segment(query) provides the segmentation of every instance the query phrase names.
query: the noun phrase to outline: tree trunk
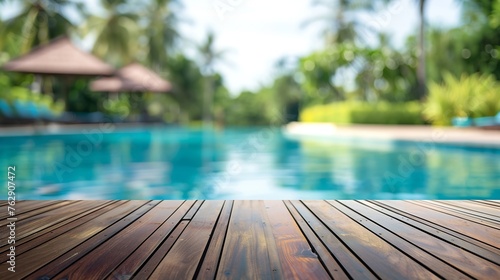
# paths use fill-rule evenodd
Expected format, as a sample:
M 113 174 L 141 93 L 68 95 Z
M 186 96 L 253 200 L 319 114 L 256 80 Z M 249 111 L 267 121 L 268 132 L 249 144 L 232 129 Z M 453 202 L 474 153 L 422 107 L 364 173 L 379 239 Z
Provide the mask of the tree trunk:
M 213 85 L 212 76 L 207 76 L 205 82 L 205 88 L 203 96 L 204 97 L 203 112 L 203 124 L 204 128 L 210 128 L 212 123 L 212 111 L 214 90 Z
M 419 11 L 420 23 L 419 42 L 418 51 L 417 56 L 418 54 L 417 78 L 417 85 L 419 98 L 422 100 L 426 97 L 427 92 L 426 79 L 426 59 L 425 36 L 425 6 L 426 0 L 419 0 Z

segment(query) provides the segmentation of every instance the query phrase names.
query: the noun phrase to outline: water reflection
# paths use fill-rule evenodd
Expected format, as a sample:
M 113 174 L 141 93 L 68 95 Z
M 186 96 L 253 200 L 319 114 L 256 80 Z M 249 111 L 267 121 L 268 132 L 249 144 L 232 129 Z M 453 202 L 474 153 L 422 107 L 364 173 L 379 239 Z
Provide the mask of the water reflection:
M 373 199 L 500 199 L 500 173 L 499 150 L 489 150 L 443 147 L 436 147 L 430 144 L 383 142 L 379 143 L 343 141 L 334 142 L 285 138 L 278 129 L 268 128 L 244 129 L 233 129 L 222 131 L 187 130 L 178 128 L 125 131 L 102 135 L 102 139 L 95 144 L 79 131 L 62 135 L 42 135 L 26 137 L 0 137 L 0 166 L 17 165 L 18 199 Z M 6 178 L 0 178 L 4 184 Z
M 384 146 L 364 145 L 351 145 L 343 143 L 329 143 L 306 140 L 300 142 L 302 156 L 299 161 L 302 165 L 301 171 L 297 176 L 302 179 L 301 187 L 307 189 L 329 188 L 333 190 L 341 190 L 342 198 L 351 199 L 445 199 L 498 198 L 500 194 L 500 170 L 499 151 L 481 151 L 477 149 L 469 150 L 462 148 L 448 148 L 431 146 L 423 149 L 421 144 L 413 143 L 394 143 L 392 148 L 388 149 Z

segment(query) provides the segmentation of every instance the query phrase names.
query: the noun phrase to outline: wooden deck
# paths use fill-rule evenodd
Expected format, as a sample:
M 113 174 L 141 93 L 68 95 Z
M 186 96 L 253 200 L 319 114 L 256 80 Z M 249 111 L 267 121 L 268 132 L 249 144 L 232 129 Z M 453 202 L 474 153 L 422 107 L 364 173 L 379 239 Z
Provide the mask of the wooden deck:
M 16 256 L 15 273 L 7 271 L 9 246 L 6 242 L 7 209 L 5 201 L 1 202 L 0 223 L 1 229 L 0 279 L 215 279 L 405 279 L 409 278 L 422 279 L 500 279 L 500 201 L 266 201 L 238 200 L 234 201 L 21 201 L 16 204 Z

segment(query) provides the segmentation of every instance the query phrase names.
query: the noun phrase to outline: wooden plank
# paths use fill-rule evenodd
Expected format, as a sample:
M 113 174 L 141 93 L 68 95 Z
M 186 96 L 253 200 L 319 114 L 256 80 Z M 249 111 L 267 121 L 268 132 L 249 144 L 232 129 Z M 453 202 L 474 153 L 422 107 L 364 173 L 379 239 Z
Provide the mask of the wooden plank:
M 305 276 L 315 279 L 331 279 L 328 273 L 321 263 L 316 254 L 312 250 L 309 244 L 297 225 L 290 213 L 282 201 L 264 201 L 265 209 L 269 218 L 271 229 L 277 246 L 281 269 L 284 279 L 298 279 Z
M 151 275 L 159 263 L 160 263 L 176 241 L 178 240 L 181 234 L 182 234 L 189 223 L 189 220 L 182 220 L 175 228 L 168 237 L 154 253 L 146 262 L 134 276 L 133 279 L 150 279 Z M 119 278 L 113 274 L 107 279 L 123 280 Z
M 284 201 L 287 208 L 289 210 L 295 221 L 314 250 L 315 254 L 316 253 L 331 277 L 334 279 L 349 279 L 346 273 L 342 267 L 332 255 L 310 227 L 307 223 L 298 212 L 295 208 L 290 201 Z
M 500 231 L 481 224 L 476 223 L 461 219 L 457 217 L 432 210 L 409 202 L 392 200 L 393 201 L 383 201 L 384 204 L 400 209 L 411 214 L 425 219 L 433 223 L 440 225 L 446 225 L 446 227 L 454 231 L 464 234 L 491 246 L 498 248 L 498 240 L 500 240 Z
M 199 264 L 202 258 L 209 241 L 217 220 L 224 204 L 224 201 L 205 201 L 202 205 L 200 209 L 192 219 L 179 239 L 174 244 L 163 260 L 161 261 L 153 272 L 150 278 L 157 279 L 193 279 Z
M 360 203 L 365 204 L 385 214 L 426 232 L 439 238 L 445 241 L 456 245 L 463 249 L 489 260 L 499 265 L 498 257 L 500 250 L 464 235 L 457 233 L 439 225 L 433 224 L 425 220 L 420 219 L 419 217 L 410 215 L 404 212 L 390 207 L 378 201 L 360 201 Z
M 424 205 L 431 205 L 438 208 L 442 209 L 441 211 L 453 213 L 457 216 L 466 219 L 492 227 L 500 229 L 500 217 L 496 217 L 492 215 L 474 210 L 467 206 L 462 203 L 454 204 L 456 203 L 449 203 L 442 201 L 418 201 L 419 204 Z
M 16 264 L 23 269 L 16 274 L 19 278 L 25 277 L 39 269 L 44 273 L 38 276 L 48 277 L 52 278 L 55 274 L 74 262 L 90 251 L 96 246 L 109 239 L 110 235 L 120 230 L 137 218 L 134 214 L 142 214 L 154 206 L 154 202 L 140 201 L 128 201 L 127 203 L 108 212 L 87 223 L 81 225 L 65 233 L 20 255 L 16 261 Z M 6 268 L 0 271 L 0 279 L 5 279 L 2 276 Z M 30 276 L 31 280 L 39 278 L 34 276 Z
M 469 202 L 471 202 L 481 204 L 485 204 L 490 207 L 493 207 L 500 208 L 500 202 L 496 201 L 486 200 L 473 200 Z
M 91 220 L 104 213 L 121 204 L 126 203 L 123 201 L 109 201 L 108 203 L 104 204 L 100 207 L 97 207 L 81 214 L 81 215 L 74 216 L 58 224 L 54 225 L 20 240 L 16 240 L 16 253 L 20 254 L 31 249 L 52 239 L 68 231 L 73 228 Z M 5 254 L 10 249 L 8 244 L 1 247 L 1 255 Z
M 98 201 L 54 201 L 50 203 L 35 201 L 23 201 L 15 204 L 29 210 L 22 213 L 26 218 L 17 229 L 23 237 L 16 246 L 16 279 L 60 279 L 65 277 L 91 279 L 128 279 L 167 278 L 171 275 L 178 279 L 248 278 L 271 279 L 299 278 L 303 275 L 316 279 L 362 279 L 411 277 L 428 279 L 437 276 L 452 279 L 481 278 L 500 279 L 500 245 L 489 232 L 475 233 L 486 228 L 500 232 L 496 227 L 500 203 L 493 201 L 312 201 L 238 201 L 232 202 L 192 201 L 184 202 L 175 211 L 162 209 L 172 202 Z M 0 280 L 12 276 L 5 261 L 0 266 Z M 487 243 L 474 235 L 490 236 L 492 243 Z M 6 245 L 0 247 L 0 255 L 5 255 Z M 469 224 L 470 228 L 463 229 L 464 224 Z
M 326 227 L 324 223 L 313 214 L 302 202 L 296 201 L 291 201 L 294 207 L 308 224 L 313 231 L 338 262 L 353 279 L 378 279 L 374 273 L 354 254 L 352 252 L 337 236 Z
M 196 213 L 200 207 L 203 203 L 205 201 L 201 200 L 197 200 L 191 208 L 186 214 L 183 219 L 187 220 L 191 220 L 192 218 Z
M 428 201 L 412 201 L 412 203 L 446 214 L 451 215 L 458 218 L 472 222 L 478 223 L 495 229 L 499 229 L 500 225 L 496 222 L 483 217 L 479 217 L 473 214 L 471 214 L 466 211 L 459 211 L 461 210 L 446 205 L 435 203 Z
M 380 237 L 418 261 L 445 279 L 467 279 L 469 275 L 475 278 L 490 277 L 493 279 L 500 279 L 500 267 L 497 265 L 442 240 L 375 210 L 363 204 L 353 201 L 347 201 L 335 202 L 329 202 L 338 209 L 351 217 L 375 233 L 378 233 Z M 462 274 L 458 269 L 464 272 Z
M 426 203 L 430 203 L 434 205 L 442 207 L 453 211 L 462 213 L 471 216 L 475 217 L 477 219 L 484 219 L 495 223 L 500 225 L 500 217 L 493 214 L 485 213 L 489 211 L 483 211 L 478 208 L 483 207 L 483 205 L 479 205 L 475 203 L 468 203 L 464 201 L 457 202 L 453 201 L 426 201 Z M 484 208 L 490 210 L 494 207 L 489 207 L 485 206 Z M 496 211 L 500 213 L 500 210 Z M 495 211 L 490 211 L 493 213 Z
M 196 277 L 201 280 L 204 279 L 214 279 L 216 275 L 218 266 L 221 256 L 223 247 L 226 237 L 226 235 L 230 218 L 233 207 L 234 201 L 226 201 L 223 208 L 212 237 L 204 258 L 199 269 L 199 272 Z
M 438 277 L 420 264 L 401 252 L 397 249 L 344 214 L 324 201 L 304 201 L 305 205 L 333 232 L 381 278 L 386 279 L 401 279 L 406 278 L 410 275 L 413 278 L 428 279 L 438 279 Z
M 193 201 L 184 201 L 168 219 L 146 240 L 131 254 L 111 273 L 106 277 L 109 279 L 123 279 L 128 278 L 137 273 L 143 264 L 145 264 L 148 259 L 161 245 L 165 240 L 173 238 L 171 234 L 178 225 L 193 204 Z M 142 277 L 137 279 L 143 279 Z
M 491 218 L 491 219 L 495 219 L 496 221 L 500 221 L 500 208 L 488 206 L 488 205 L 473 202 L 467 201 L 437 201 L 435 202 L 439 202 L 443 204 L 452 205 L 458 208 L 465 209 L 476 212 L 479 214 L 484 215 Z
M 57 203 L 48 205 L 45 206 L 22 214 L 16 215 L 16 218 L 17 216 L 19 222 L 27 219 L 31 217 L 36 216 L 42 213 L 56 209 L 58 209 L 64 206 L 69 205 L 76 203 L 78 203 L 78 201 L 58 201 Z M 0 220 L 0 227 L 2 227 L 6 226 L 9 222 L 6 220 Z M 0 235 L 1 238 L 3 238 L 3 235 Z
M 59 273 L 56 277 L 60 277 L 68 279 L 103 279 L 133 252 L 153 233 L 176 211 L 183 202 L 181 201 L 163 201 L 123 229 L 107 241 L 94 249 L 76 262 L 71 266 Z
M 16 216 L 41 208 L 58 203 L 61 201 L 51 200 L 39 200 L 35 201 L 16 201 L 16 204 L 12 207 L 14 207 Z M 8 218 L 9 216 L 7 212 L 7 206 L 11 206 L 9 205 L 2 205 L 6 210 L 1 212 L 0 215 L 0 220 L 2 220 Z
M 79 201 L 73 204 L 41 213 L 35 216 L 20 220 L 16 224 L 16 228 L 18 232 L 16 238 L 22 239 L 30 235 L 34 234 L 47 228 L 51 226 L 56 225 L 68 218 L 96 208 L 103 204 L 103 201 Z
M 228 231 L 217 273 L 217 279 L 273 279 L 282 277 L 278 261 L 276 258 L 277 254 L 276 249 L 266 238 L 266 228 L 268 226 L 265 222 L 266 218 L 262 216 L 261 210 L 263 206 L 262 201 L 248 200 L 241 201 L 239 200 L 234 202 L 232 214 L 229 223 Z

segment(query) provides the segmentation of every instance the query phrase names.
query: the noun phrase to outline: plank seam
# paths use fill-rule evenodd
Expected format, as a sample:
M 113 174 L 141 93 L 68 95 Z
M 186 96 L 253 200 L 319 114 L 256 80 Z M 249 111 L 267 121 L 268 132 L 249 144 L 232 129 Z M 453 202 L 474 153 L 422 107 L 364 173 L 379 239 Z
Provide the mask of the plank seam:
M 436 224 L 421 217 L 416 216 L 406 212 L 399 209 L 396 209 L 388 205 L 381 203 L 377 201 L 368 201 L 380 207 L 385 209 L 390 212 L 394 213 L 394 215 L 400 215 L 412 220 L 413 222 L 427 226 L 443 233 L 457 239 L 476 247 L 490 252 L 494 254 L 498 254 L 487 247 L 479 246 L 466 239 L 468 238 L 480 244 L 490 246 L 496 249 L 496 248 L 490 245 L 468 236 L 462 234 L 446 227 Z M 430 231 L 424 230 L 427 233 L 445 242 L 467 251 L 473 254 L 491 262 L 491 260 L 487 259 L 483 256 L 467 248 L 460 246 L 449 241 L 437 235 Z M 407 222 L 400 218 L 394 216 L 390 216 L 414 228 L 419 229 L 417 226 Z M 377 211 L 384 213 L 378 210 Z
M 214 223 L 214 226 L 211 231 L 209 240 L 208 240 L 196 269 L 194 275 L 193 274 L 193 279 L 197 278 L 203 264 L 203 262 L 206 256 L 208 248 L 210 247 L 210 243 L 211 243 L 214 237 L 214 233 L 218 224 L 220 218 L 221 218 L 224 208 L 226 205 L 227 201 L 225 200 L 223 204 L 216 220 Z M 229 227 L 229 222 L 228 225 L 226 229 L 226 233 L 223 240 L 221 251 L 221 256 L 223 250 L 225 241 L 227 234 L 227 230 Z M 231 218 L 232 212 L 232 207 L 229 215 L 229 219 Z M 218 265 L 215 272 L 215 275 L 217 275 L 218 269 Z M 220 255 L 219 258 L 220 260 Z
M 295 216 L 294 216 L 286 203 L 284 203 L 287 210 L 294 221 L 296 225 L 299 229 L 301 233 L 311 249 L 311 252 L 315 254 L 325 270 L 331 278 L 331 279 L 335 279 L 331 273 L 327 268 L 327 266 L 323 259 L 321 258 L 316 249 L 309 239 L 307 237 L 303 229 L 299 224 Z M 330 254 L 334 259 L 347 276 L 351 279 L 352 279 L 336 257 L 332 254 Z M 287 200 L 290 204 L 295 209 L 299 215 L 303 218 L 297 210 L 290 201 L 291 200 Z M 313 233 L 315 233 L 313 229 L 309 226 L 307 222 L 304 220 L 306 224 L 310 228 Z M 322 244 L 325 245 L 319 237 L 315 234 L 315 235 Z M 325 250 L 329 251 L 326 247 Z
M 139 250 L 142 245 L 143 244 L 156 232 L 167 222 L 169 218 L 173 216 L 176 211 L 186 202 L 184 201 L 166 218 L 165 219 L 160 225 L 145 238 L 144 239 L 130 254 L 129 256 L 133 254 L 138 250 Z M 126 261 L 128 257 L 127 257 L 123 259 L 112 269 L 110 269 L 110 272 L 104 277 L 105 279 L 109 277 L 111 277 L 111 275 L 122 263 Z M 168 238 L 167 234 L 163 239 L 158 246 L 158 247 Z M 149 210 L 151 211 L 161 203 L 161 201 Z M 181 221 L 175 225 L 177 226 L 182 220 Z M 143 214 L 143 215 L 147 214 L 147 212 Z M 134 224 L 132 223 L 127 226 Z
M 234 202 L 235 201 L 231 200 L 231 210 L 229 214 L 228 221 L 225 231 L 223 241 L 221 245 L 221 249 L 220 251 L 218 265 L 216 266 L 214 275 L 217 276 L 220 266 L 220 261 L 222 258 L 226 241 L 230 223 L 233 214 L 234 206 Z M 222 214 L 222 211 L 221 212 Z
M 498 230 L 499 228 L 487 224 L 481 223 L 477 221 L 472 220 L 473 217 L 467 216 L 471 214 L 469 214 L 462 212 L 464 214 L 461 214 L 465 216 L 459 216 L 458 217 L 459 213 L 452 213 L 455 212 L 460 212 L 462 211 L 454 211 L 451 209 L 447 211 L 451 211 L 446 213 L 446 209 L 443 209 L 444 207 L 437 206 L 433 204 L 429 203 L 421 203 L 423 204 L 412 202 L 414 201 L 405 201 L 421 207 L 425 207 L 437 212 L 448 215 L 467 221 L 485 226 Z M 439 209 L 441 208 L 442 210 Z
M 180 232 L 177 237 L 172 244 L 165 253 L 165 256 L 169 252 L 177 240 L 182 234 L 187 227 L 187 226 L 190 222 L 190 220 L 184 220 L 183 218 L 185 214 L 184 214 L 175 225 L 170 232 L 156 247 L 143 262 L 136 270 L 132 277 L 133 278 L 137 276 L 154 256 L 156 255 L 163 245 L 167 242 L 169 238 L 183 222 L 187 224 L 186 225 Z M 178 208 L 171 214 L 174 215 L 177 210 L 187 203 L 187 200 L 184 200 Z M 186 214 L 188 213 L 191 208 L 195 203 L 193 203 L 193 204 L 186 212 Z M 149 275 L 154 272 L 154 268 L 150 273 Z
M 350 251 L 352 255 L 356 257 L 358 261 L 364 265 L 376 278 L 381 279 L 375 271 L 369 266 L 367 264 L 358 254 L 356 254 L 352 248 L 346 244 L 344 240 L 342 239 L 326 225 L 324 221 L 318 217 L 316 213 L 313 212 L 301 199 L 300 203 L 302 203 L 309 211 L 311 213 L 321 222 L 330 233 L 334 235 L 337 240 L 349 251 Z M 316 236 L 321 240 L 321 239 L 315 232 Z M 334 256 L 333 252 L 331 252 L 332 256 Z M 301 216 L 304 218 L 302 215 Z
M 355 210 L 339 201 L 338 203 L 368 220 L 389 232 L 393 234 L 403 241 L 408 243 L 422 251 L 430 255 L 446 264 L 451 267 L 457 269 L 457 270 L 471 278 L 475 278 L 464 271 L 463 271 L 458 267 L 435 255 L 423 248 L 401 236 L 396 232 L 378 223 L 373 219 Z M 387 239 L 382 236 L 378 238 L 380 238 L 389 244 L 394 248 L 399 251 L 425 268 L 430 271 L 439 278 L 443 278 L 439 273 L 418 259 L 414 257 L 410 254 L 401 249 L 388 239 Z M 361 226 L 379 237 L 378 233 L 370 229 L 337 207 L 333 206 L 339 211 L 343 213 Z M 362 204 L 390 218 L 392 217 L 371 207 L 367 205 Z M 354 201 L 359 203 L 358 199 Z M 427 232 L 420 230 L 427 234 Z

